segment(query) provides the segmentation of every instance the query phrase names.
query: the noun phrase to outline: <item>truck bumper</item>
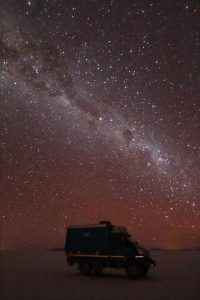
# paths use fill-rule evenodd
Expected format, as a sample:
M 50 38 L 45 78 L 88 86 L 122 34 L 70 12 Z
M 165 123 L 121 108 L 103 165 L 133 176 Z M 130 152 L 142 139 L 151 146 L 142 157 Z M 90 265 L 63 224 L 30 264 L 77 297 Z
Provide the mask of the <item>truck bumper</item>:
M 156 263 L 151 257 L 139 256 L 134 257 L 138 260 L 138 262 L 144 265 L 149 267 L 154 266 L 156 266 Z
M 155 267 L 156 266 L 156 262 L 155 261 L 151 259 L 150 261 L 150 265 Z

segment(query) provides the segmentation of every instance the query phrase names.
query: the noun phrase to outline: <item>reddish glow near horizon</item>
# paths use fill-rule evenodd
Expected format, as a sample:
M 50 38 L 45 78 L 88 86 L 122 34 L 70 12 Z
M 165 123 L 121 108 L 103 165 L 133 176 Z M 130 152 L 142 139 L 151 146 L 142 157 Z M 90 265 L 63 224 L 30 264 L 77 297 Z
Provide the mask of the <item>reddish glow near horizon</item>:
M 95 223 L 105 219 L 117 224 L 126 226 L 135 239 L 144 244 L 153 247 L 164 247 L 172 249 L 182 247 L 200 247 L 200 241 L 200 103 L 197 89 L 199 85 L 199 7 L 193 3 L 186 3 L 182 1 L 174 3 L 158 3 L 138 1 L 103 1 L 76 1 L 38 1 L 15 1 L 11 4 L 6 1 L 1 5 L 0 18 L 0 102 L 1 120 L 0 249 L 12 249 L 26 247 L 49 247 L 62 246 L 64 242 L 66 224 Z

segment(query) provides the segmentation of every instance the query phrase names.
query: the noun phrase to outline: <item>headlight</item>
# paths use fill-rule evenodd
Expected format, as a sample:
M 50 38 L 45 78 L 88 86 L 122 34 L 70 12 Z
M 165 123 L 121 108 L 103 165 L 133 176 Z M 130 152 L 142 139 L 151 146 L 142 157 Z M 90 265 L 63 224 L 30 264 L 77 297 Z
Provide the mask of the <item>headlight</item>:
M 139 255 L 148 256 L 150 256 L 149 252 L 145 249 L 143 248 L 138 248 L 138 251 Z

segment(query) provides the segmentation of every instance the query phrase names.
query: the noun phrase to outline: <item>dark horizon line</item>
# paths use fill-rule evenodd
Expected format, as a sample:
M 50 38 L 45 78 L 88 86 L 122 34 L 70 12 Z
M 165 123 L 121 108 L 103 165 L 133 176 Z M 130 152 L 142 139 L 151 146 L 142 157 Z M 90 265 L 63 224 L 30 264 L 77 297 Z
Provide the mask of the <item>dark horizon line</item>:
M 35 248 L 27 248 L 9 249 L 0 249 L 0 253 L 5 252 L 25 251 L 65 251 L 65 249 L 64 247 L 50 248 L 37 248 L 33 247 Z M 148 249 L 151 251 L 196 251 L 200 250 L 200 247 L 188 248 L 174 248 L 174 249 L 158 247 L 152 247 L 154 248 L 149 247 Z

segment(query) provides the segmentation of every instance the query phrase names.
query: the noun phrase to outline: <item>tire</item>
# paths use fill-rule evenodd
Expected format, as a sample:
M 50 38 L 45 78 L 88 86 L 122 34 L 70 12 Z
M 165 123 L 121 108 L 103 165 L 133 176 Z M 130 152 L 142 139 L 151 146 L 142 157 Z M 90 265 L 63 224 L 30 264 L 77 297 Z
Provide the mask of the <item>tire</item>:
M 91 275 L 92 271 L 92 269 L 89 263 L 83 263 L 85 264 L 80 264 L 79 267 L 80 271 L 82 275 L 87 276 Z
M 103 271 L 103 267 L 100 265 L 98 267 L 97 265 L 94 269 L 94 274 L 97 275 L 101 275 Z
M 139 265 L 138 264 L 134 262 L 130 262 L 126 268 L 126 270 L 127 274 L 130 279 L 135 279 L 135 280 L 139 279 L 139 278 L 141 275 L 141 269 Z
M 148 273 L 148 269 L 149 271 L 148 267 L 143 267 L 141 271 L 141 275 L 144 277 L 146 277 Z

